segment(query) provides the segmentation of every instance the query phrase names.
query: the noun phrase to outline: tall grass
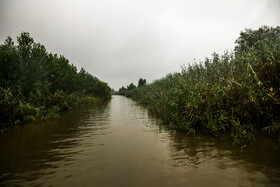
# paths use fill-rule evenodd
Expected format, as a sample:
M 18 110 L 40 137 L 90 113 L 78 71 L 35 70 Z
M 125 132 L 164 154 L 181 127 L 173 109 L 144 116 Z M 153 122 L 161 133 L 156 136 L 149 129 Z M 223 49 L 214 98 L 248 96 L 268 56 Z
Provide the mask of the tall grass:
M 253 132 L 258 129 L 262 129 L 279 138 L 280 130 L 280 27 L 273 28 L 264 26 L 256 30 L 248 30 L 241 32 L 240 36 L 236 41 L 237 45 L 233 53 L 225 52 L 222 56 L 215 53 L 211 57 L 188 66 L 183 66 L 181 73 L 170 74 L 163 78 L 145 86 L 127 92 L 126 95 L 145 105 L 166 124 L 183 129 L 190 133 L 200 130 L 217 135 L 221 134 L 225 132 L 229 132 L 235 143 L 241 144 L 245 146 L 253 142 L 254 138 Z

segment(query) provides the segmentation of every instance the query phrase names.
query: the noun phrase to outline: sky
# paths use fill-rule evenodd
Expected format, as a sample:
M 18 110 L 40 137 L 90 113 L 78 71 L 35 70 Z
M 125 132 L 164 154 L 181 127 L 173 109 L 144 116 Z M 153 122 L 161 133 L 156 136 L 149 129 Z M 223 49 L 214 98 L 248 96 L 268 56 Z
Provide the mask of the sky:
M 144 78 L 149 83 L 170 73 L 179 72 L 182 66 L 210 57 L 213 52 L 221 54 L 225 51 L 232 51 L 239 33 L 247 28 L 256 29 L 264 25 L 273 26 L 280 26 L 280 0 L 148 0 L 0 0 L 0 44 L 3 44 L 7 36 L 11 36 L 15 41 L 22 31 L 29 32 L 36 42 L 43 44 L 49 52 L 56 53 L 64 56 L 79 69 L 83 67 L 91 74 L 108 83 L 110 87 L 117 90 L 122 86 L 128 85 L 132 82 L 137 85 L 139 78 Z

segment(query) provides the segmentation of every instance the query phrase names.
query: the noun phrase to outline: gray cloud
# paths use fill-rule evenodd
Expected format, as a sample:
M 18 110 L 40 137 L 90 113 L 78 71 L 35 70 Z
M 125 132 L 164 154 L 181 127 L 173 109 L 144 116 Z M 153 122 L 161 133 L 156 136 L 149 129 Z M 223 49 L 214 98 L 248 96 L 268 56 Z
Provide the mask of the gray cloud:
M 3 42 L 7 36 L 11 36 L 15 39 L 23 31 L 29 32 L 36 41 L 44 44 L 49 51 L 63 55 L 79 68 L 83 67 L 97 77 L 109 83 L 110 86 L 116 89 L 131 82 L 137 83 L 139 78 L 145 78 L 150 82 L 155 79 L 160 78 L 168 73 L 180 70 L 180 65 L 192 63 L 194 59 L 203 59 L 210 56 L 214 51 L 220 53 L 228 49 L 233 49 L 235 40 L 243 28 L 257 28 L 263 25 L 275 26 L 280 23 L 280 4 L 278 0 L 234 0 L 230 1 L 218 0 L 140 0 L 105 0 L 101 1 L 93 0 L 40 0 L 0 0 L 0 41 Z

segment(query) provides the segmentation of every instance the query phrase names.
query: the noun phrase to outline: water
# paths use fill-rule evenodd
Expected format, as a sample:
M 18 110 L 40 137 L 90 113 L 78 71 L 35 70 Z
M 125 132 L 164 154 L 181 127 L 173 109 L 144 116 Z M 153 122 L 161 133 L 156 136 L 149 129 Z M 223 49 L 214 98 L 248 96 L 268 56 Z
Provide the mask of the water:
M 137 186 L 280 186 L 280 147 L 278 142 L 263 137 L 259 139 L 257 145 L 244 150 L 232 146 L 230 142 L 219 140 L 210 136 L 202 135 L 195 137 L 188 137 L 181 133 L 165 129 L 156 124 L 156 120 L 149 116 L 147 110 L 129 99 L 119 96 L 114 96 L 111 102 L 99 107 L 86 107 L 64 114 L 61 118 L 28 124 L 21 127 L 9 128 L 0 135 L 0 186 Z

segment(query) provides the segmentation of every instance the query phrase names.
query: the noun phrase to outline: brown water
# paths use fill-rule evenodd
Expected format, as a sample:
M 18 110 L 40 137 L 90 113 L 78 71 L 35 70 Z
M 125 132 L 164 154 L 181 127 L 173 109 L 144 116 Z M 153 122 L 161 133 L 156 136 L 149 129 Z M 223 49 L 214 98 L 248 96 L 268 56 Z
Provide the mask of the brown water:
M 62 118 L 27 124 L 22 127 L 9 128 L 0 135 L 0 186 L 12 186 L 16 185 L 23 186 L 280 186 L 280 148 L 279 143 L 267 138 L 259 138 L 257 145 L 244 150 L 233 147 L 230 142 L 220 141 L 210 136 L 200 135 L 196 137 L 188 137 L 181 133 L 164 129 L 156 124 L 155 118 L 149 117 L 146 109 L 138 105 L 132 100 L 119 96 L 114 96 L 111 102 L 103 106 L 82 108 L 76 111 L 64 114 Z

